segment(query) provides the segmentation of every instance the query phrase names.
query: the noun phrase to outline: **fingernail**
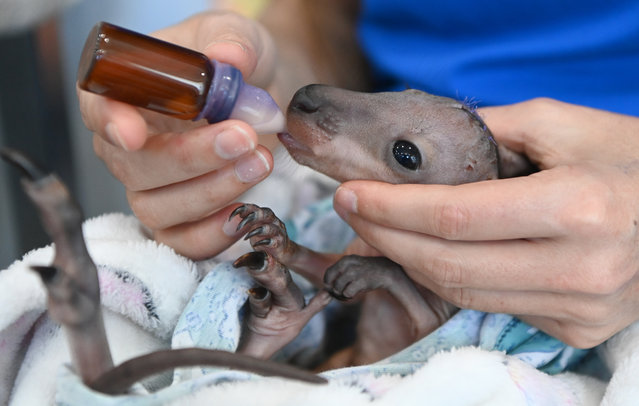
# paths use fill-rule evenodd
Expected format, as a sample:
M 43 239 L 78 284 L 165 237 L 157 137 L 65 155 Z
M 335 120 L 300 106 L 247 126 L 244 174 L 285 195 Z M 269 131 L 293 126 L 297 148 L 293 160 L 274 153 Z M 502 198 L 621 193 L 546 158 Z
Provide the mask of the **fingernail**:
M 250 183 L 257 181 L 265 177 L 270 172 L 270 165 L 260 151 L 256 150 L 256 151 L 237 161 L 235 165 L 235 172 L 237 177 L 241 182 Z
M 357 213 L 357 197 L 354 191 L 343 186 L 340 186 L 337 190 L 334 199 L 335 206 L 336 210 L 340 209 L 345 211 L 347 213 Z
M 233 126 L 223 131 L 216 136 L 215 141 L 215 150 L 218 156 L 224 159 L 231 160 L 239 157 L 245 154 L 251 150 L 255 149 L 255 145 L 249 134 L 242 128 L 238 126 Z
M 230 45 L 235 46 L 242 50 L 242 52 L 246 52 L 246 48 L 243 43 L 239 41 L 231 39 L 219 39 L 210 43 L 205 47 L 205 51 L 209 51 L 212 48 L 226 45 Z
M 125 151 L 129 150 L 126 145 L 123 141 L 120 134 L 119 130 L 116 124 L 112 122 L 108 122 L 105 127 L 105 132 L 111 143 L 114 145 L 122 147 Z

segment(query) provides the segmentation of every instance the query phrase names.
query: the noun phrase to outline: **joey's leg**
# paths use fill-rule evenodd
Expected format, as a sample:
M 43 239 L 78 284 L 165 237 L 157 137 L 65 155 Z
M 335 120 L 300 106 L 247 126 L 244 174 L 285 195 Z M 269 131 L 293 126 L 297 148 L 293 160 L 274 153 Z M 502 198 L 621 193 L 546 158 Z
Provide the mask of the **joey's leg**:
M 247 233 L 245 239 L 249 240 L 254 250 L 265 252 L 282 264 L 295 271 L 306 278 L 320 289 L 323 285 L 322 281 L 325 270 L 338 259 L 338 255 L 319 253 L 299 245 L 289 239 L 284 223 L 268 208 L 264 208 L 251 204 L 244 204 L 233 211 L 230 216 L 229 221 L 238 216 L 242 219 L 236 230 Z
M 80 208 L 63 183 L 55 175 L 44 173 L 28 158 L 20 152 L 9 149 L 1 149 L 0 156 L 21 169 L 24 175 L 22 185 L 26 193 L 38 209 L 43 226 L 55 244 L 55 256 L 51 264 L 32 267 L 42 279 L 48 294 L 47 303 L 49 316 L 62 325 L 66 334 L 74 368 L 84 382 L 89 385 L 105 371 L 112 367 L 113 363 L 106 336 L 100 304 L 100 295 L 97 270 L 86 248 L 82 231 L 83 216 Z
M 240 257 L 234 264 L 235 268 L 246 267 L 249 273 L 260 286 L 249 291 L 249 303 L 250 313 L 247 318 L 242 336 L 237 352 L 263 359 L 268 359 L 297 336 L 312 317 L 326 306 L 331 299 L 327 291 L 320 291 L 307 305 L 300 289 L 293 281 L 288 269 L 265 252 L 251 252 Z
M 344 257 L 332 266 L 327 269 L 324 281 L 326 289 L 335 297 L 342 300 L 352 299 L 359 294 L 378 289 L 384 289 L 401 304 L 409 318 L 411 325 L 412 333 L 416 338 L 424 335 L 433 330 L 433 321 L 436 320 L 440 324 L 448 318 L 453 307 L 442 300 L 431 292 L 419 289 L 405 273 L 400 265 L 384 257 L 365 257 L 354 255 Z

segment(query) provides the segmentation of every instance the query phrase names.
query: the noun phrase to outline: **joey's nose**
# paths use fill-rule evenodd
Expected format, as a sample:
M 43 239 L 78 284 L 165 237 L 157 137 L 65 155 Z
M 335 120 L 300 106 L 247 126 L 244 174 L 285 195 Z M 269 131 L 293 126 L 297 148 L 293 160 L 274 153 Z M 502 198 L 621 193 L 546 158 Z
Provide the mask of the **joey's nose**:
M 322 98 L 318 96 L 314 90 L 319 86 L 316 85 L 308 85 L 298 90 L 293 97 L 291 101 L 289 106 L 289 110 L 310 114 L 317 112 L 320 108 L 322 104 Z

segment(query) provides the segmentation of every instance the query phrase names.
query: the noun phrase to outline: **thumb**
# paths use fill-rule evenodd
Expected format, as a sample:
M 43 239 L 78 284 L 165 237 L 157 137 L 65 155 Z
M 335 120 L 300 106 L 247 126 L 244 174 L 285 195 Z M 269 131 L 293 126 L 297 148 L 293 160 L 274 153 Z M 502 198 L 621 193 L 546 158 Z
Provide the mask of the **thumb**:
M 274 76 L 275 68 L 275 44 L 269 32 L 257 21 L 231 12 L 211 12 L 203 15 L 197 34 L 196 47 L 208 57 L 217 61 L 230 64 L 240 70 L 246 81 L 256 86 L 264 88 L 270 84 Z
M 503 106 L 479 108 L 478 112 L 492 133 L 500 147 L 500 153 L 507 150 L 509 154 L 514 153 L 524 155 L 541 169 L 547 169 L 557 165 L 553 162 L 553 141 L 557 132 L 558 108 L 552 107 L 553 101 L 542 99 L 534 99 L 529 101 Z
M 147 125 L 139 110 L 132 106 L 87 92 L 76 87 L 77 91 L 78 100 L 83 121 L 88 129 L 92 131 L 102 140 L 119 147 L 127 151 L 132 151 L 140 149 L 145 143 L 147 136 Z

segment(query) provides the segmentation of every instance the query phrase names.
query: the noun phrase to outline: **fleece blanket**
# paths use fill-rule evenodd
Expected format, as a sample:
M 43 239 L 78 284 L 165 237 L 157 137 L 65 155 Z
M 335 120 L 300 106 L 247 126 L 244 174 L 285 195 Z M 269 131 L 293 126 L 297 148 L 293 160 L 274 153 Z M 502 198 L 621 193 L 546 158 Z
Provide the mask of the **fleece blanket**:
M 495 325 L 517 330 L 522 325 L 505 315 L 490 315 L 479 312 L 461 311 L 434 333 L 407 349 L 376 364 L 325 372 L 329 385 L 311 385 L 278 378 L 264 378 L 241 372 L 215 369 L 192 368 L 175 371 L 173 376 L 161 376 L 137 386 L 135 395 L 105 396 L 89 390 L 68 367 L 68 352 L 59 328 L 45 316 L 45 291 L 35 275 L 27 269 L 29 265 L 47 263 L 53 256 L 52 246 L 32 251 L 0 274 L 0 403 L 21 405 L 32 404 L 207 404 L 214 399 L 216 404 L 253 404 L 258 396 L 261 404 L 325 404 L 331 400 L 356 404 L 474 404 L 543 405 L 556 404 L 611 405 L 636 404 L 639 394 L 639 324 L 630 326 L 579 361 L 584 370 L 566 371 L 574 350 L 557 344 L 531 346 L 531 342 L 541 338 L 536 330 L 526 326 L 526 338 L 511 348 L 498 348 Z M 134 217 L 112 214 L 86 221 L 84 230 L 90 253 L 98 265 L 107 332 L 116 363 L 155 349 L 196 345 L 233 351 L 239 338 L 243 302 L 252 283 L 247 275 L 231 267 L 228 262 L 193 262 L 146 238 Z M 297 340 L 284 349 L 282 357 L 313 350 L 324 333 L 321 313 L 307 327 Z M 598 379 L 588 373 L 587 365 L 600 367 Z M 553 364 L 561 365 L 551 374 L 542 370 Z
M 568 347 L 510 316 L 462 310 L 432 334 L 394 355 L 375 364 L 329 371 L 322 374 L 330 382 L 326 385 L 312 385 L 280 378 L 265 378 L 242 372 L 209 368 L 186 368 L 154 377 L 136 385 L 131 395 L 108 396 L 97 393 L 84 386 L 69 366 L 69 354 L 61 329 L 46 316 L 46 294 L 40 282 L 28 266 L 47 264 L 53 257 L 53 246 L 33 250 L 0 274 L 0 404 L 20 405 L 51 404 L 73 405 L 160 404 L 308 405 L 333 403 L 358 405 L 378 404 L 487 405 L 632 405 L 639 399 L 639 323 L 630 326 L 594 350 L 581 351 Z M 237 246 L 215 260 L 194 262 L 147 238 L 135 218 L 120 214 L 111 214 L 88 220 L 84 225 L 84 233 L 91 256 L 98 267 L 107 334 L 115 363 L 158 349 L 196 346 L 234 351 L 239 339 L 247 289 L 254 285 L 247 274 L 231 267 L 228 260 L 247 250 L 247 246 Z M 325 201 L 295 215 L 286 225 L 299 242 L 316 249 L 339 250 L 353 235 Z M 331 317 L 332 304 L 309 323 L 300 336 L 277 355 L 279 360 L 312 358 L 326 332 L 326 320 Z M 312 287 L 301 279 L 295 279 L 308 296 L 313 294 Z

